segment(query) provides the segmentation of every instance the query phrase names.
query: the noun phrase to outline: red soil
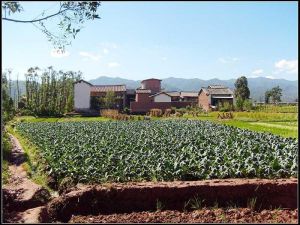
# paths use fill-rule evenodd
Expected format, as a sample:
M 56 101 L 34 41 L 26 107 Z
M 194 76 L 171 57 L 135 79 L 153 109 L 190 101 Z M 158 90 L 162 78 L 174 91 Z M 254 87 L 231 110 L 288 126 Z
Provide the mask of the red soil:
M 297 210 L 264 210 L 260 212 L 256 212 L 251 210 L 247 208 L 237 208 L 225 210 L 220 208 L 218 209 L 205 209 L 197 210 L 189 212 L 171 211 L 170 210 L 158 212 L 139 212 L 126 214 L 116 214 L 92 216 L 93 215 L 85 216 L 72 216 L 70 223 L 294 223 L 298 223 L 298 215 Z

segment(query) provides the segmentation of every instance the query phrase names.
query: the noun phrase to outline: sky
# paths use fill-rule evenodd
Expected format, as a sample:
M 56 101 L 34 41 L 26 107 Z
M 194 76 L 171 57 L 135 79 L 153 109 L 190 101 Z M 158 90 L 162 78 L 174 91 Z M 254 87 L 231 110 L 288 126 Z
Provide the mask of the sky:
M 57 70 L 65 70 L 82 71 L 84 79 L 89 80 L 102 76 L 115 77 L 136 80 L 151 78 L 158 78 L 162 79 L 170 77 L 185 78 L 197 78 L 206 80 L 215 78 L 222 79 L 234 79 L 243 75 L 249 78 L 261 76 L 276 79 L 298 80 L 298 2 L 180 2 L 102 2 L 98 11 L 101 19 L 92 21 L 87 21 L 70 46 L 66 46 L 66 52 L 62 54 L 55 53 L 52 45 L 41 31 L 31 24 L 15 23 L 2 20 L 2 70 L 12 68 L 12 80 L 18 76 L 22 80 L 28 68 L 35 66 L 42 68 L 52 66 Z M 45 16 L 57 11 L 59 2 L 20 2 L 25 10 L 20 13 L 12 15 L 8 18 L 27 19 L 33 19 L 40 15 L 43 10 L 47 10 Z M 47 22 L 53 31 L 57 31 L 55 19 Z

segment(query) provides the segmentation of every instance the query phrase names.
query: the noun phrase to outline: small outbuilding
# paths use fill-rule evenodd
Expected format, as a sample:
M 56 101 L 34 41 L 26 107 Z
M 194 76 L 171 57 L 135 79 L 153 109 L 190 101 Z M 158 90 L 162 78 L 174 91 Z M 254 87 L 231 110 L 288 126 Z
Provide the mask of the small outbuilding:
M 198 99 L 198 105 L 207 111 L 213 109 L 217 109 L 219 105 L 219 104 L 223 104 L 227 102 L 232 105 L 233 105 L 234 96 L 233 95 L 233 91 L 231 90 L 227 87 L 220 85 L 209 85 L 211 86 L 201 88 L 199 92 Z

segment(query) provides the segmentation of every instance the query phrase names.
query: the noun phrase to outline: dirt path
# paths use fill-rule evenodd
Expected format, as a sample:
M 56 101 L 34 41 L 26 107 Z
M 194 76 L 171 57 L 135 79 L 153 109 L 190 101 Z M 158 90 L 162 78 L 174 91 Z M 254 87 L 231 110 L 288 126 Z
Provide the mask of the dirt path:
M 3 185 L 3 200 L 4 206 L 3 208 L 4 222 L 25 222 L 23 223 L 39 222 L 39 216 L 44 208 L 40 206 L 43 206 L 50 200 L 51 196 L 47 189 L 35 183 L 28 178 L 26 171 L 22 165 L 26 159 L 26 155 L 23 150 L 18 140 L 12 135 L 10 135 L 10 139 L 12 144 L 12 149 L 10 158 L 9 163 L 10 163 L 9 168 L 10 177 L 7 184 Z

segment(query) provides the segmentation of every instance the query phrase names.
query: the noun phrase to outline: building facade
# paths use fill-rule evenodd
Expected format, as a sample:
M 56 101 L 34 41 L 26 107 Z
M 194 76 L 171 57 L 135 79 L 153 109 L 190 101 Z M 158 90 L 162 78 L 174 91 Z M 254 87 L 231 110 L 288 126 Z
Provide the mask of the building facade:
M 80 80 L 74 83 L 74 108 L 76 112 L 84 112 L 92 110 L 99 110 L 105 107 L 104 100 L 108 92 L 113 92 L 115 97 L 114 100 L 113 108 L 123 111 L 127 108 L 134 114 L 143 114 L 148 112 L 152 109 L 160 109 L 164 110 L 173 107 L 180 108 L 188 106 L 197 105 L 201 107 L 205 110 L 215 110 L 220 103 L 228 102 L 233 105 L 233 92 L 227 87 L 219 85 L 211 85 L 206 88 L 201 88 L 200 92 L 182 91 L 164 91 L 161 87 L 161 80 L 159 79 L 152 78 L 141 81 L 141 86 L 136 89 L 127 89 L 125 85 L 94 85 L 83 80 Z
M 233 93 L 229 88 L 221 85 L 211 85 L 206 88 L 201 88 L 198 95 L 198 106 L 203 108 L 206 111 L 218 109 L 218 106 L 223 104 L 227 102 L 232 105 L 233 105 L 233 99 L 234 101 Z

